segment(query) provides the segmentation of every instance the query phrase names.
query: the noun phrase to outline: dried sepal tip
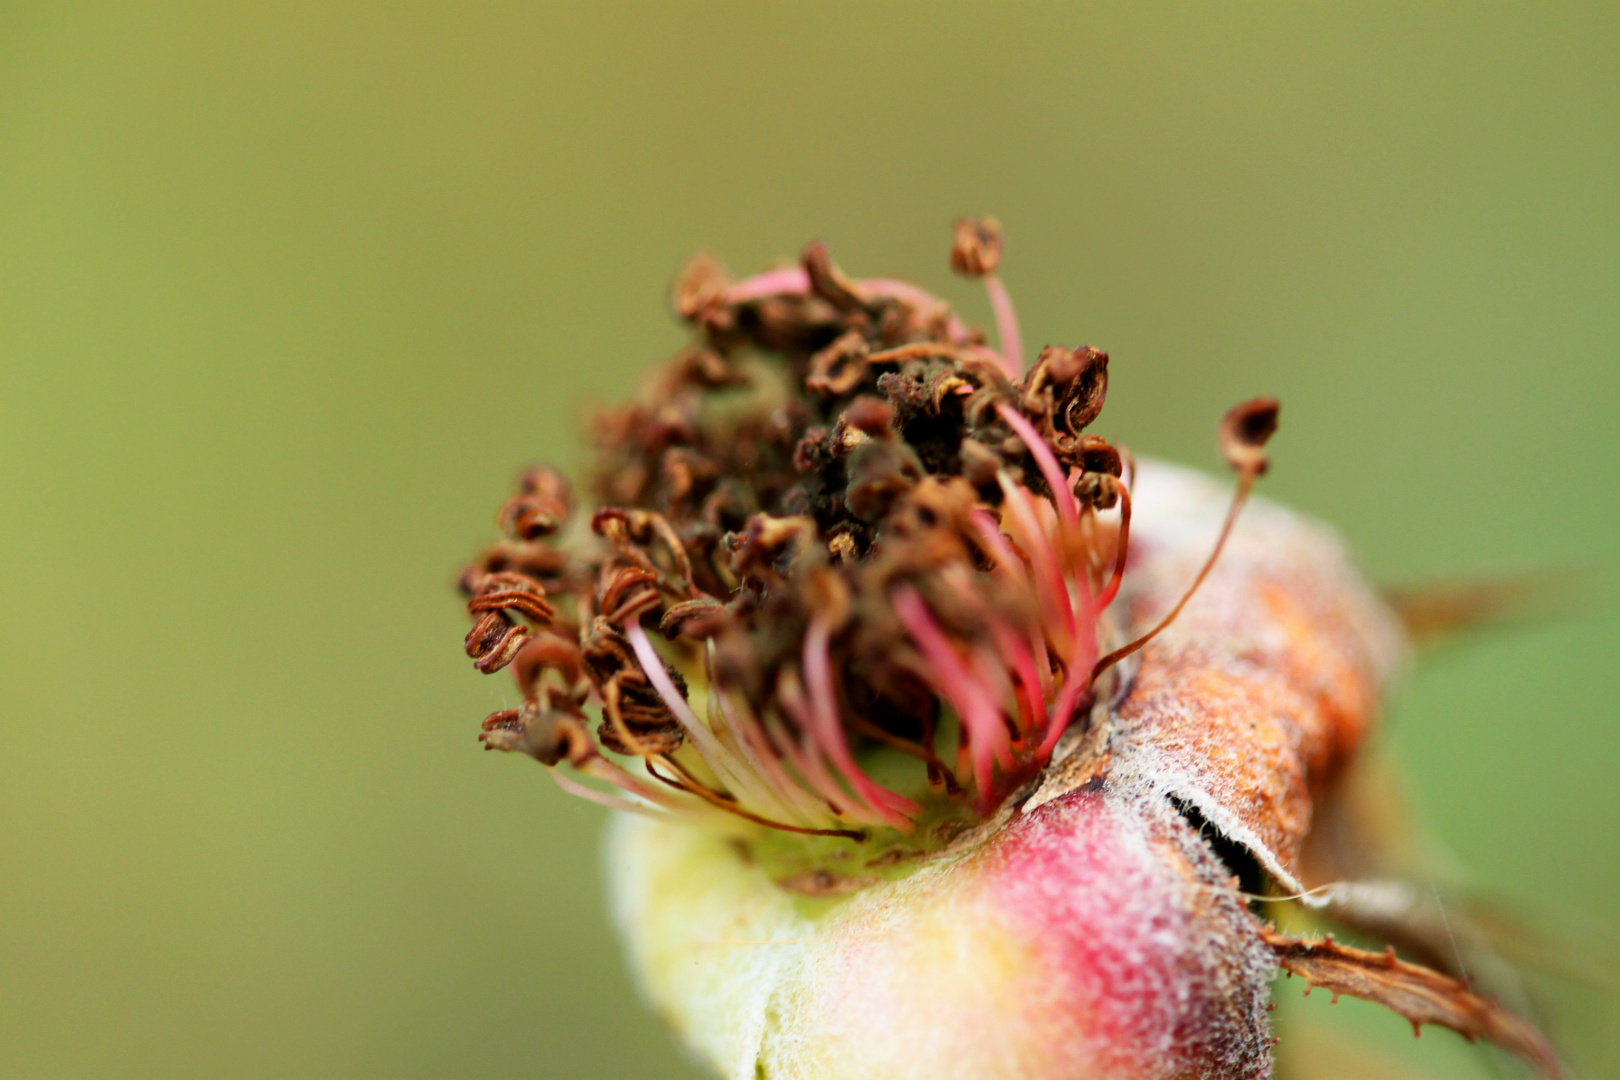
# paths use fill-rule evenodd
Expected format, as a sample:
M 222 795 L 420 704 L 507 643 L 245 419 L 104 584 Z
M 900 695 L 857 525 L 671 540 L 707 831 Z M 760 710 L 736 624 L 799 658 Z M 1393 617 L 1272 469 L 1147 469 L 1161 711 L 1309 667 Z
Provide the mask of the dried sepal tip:
M 1447 1027 L 1470 1040 L 1483 1039 L 1530 1062 L 1542 1078 L 1558 1080 L 1566 1075 L 1553 1048 L 1535 1027 L 1490 1001 L 1471 992 L 1464 981 L 1423 966 L 1398 959 L 1392 946 L 1380 953 L 1339 944 L 1330 938 L 1311 940 L 1290 936 L 1266 927 L 1261 934 L 1282 968 L 1337 996 L 1343 994 L 1380 1004 L 1411 1022 L 1416 1034 L 1424 1023 Z

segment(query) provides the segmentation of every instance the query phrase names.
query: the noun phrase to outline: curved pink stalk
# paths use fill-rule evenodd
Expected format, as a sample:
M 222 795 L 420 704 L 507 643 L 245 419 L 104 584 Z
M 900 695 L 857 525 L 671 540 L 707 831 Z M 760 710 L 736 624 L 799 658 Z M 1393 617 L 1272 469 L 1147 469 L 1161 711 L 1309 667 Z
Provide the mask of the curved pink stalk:
M 969 670 L 980 701 L 980 706 L 995 722 L 998 735 L 993 744 L 996 759 L 1005 772 L 1011 773 L 1015 765 L 1012 747 L 1014 728 L 1007 723 L 1006 710 L 1002 703 L 1009 697 L 1014 698 L 1014 712 L 1017 708 L 1016 698 L 1004 659 L 989 645 L 981 644 L 973 648 Z
M 1015 698 L 1020 706 L 1020 727 L 1027 738 L 1045 726 L 1046 714 L 1041 684 L 1031 649 L 1010 627 L 998 620 L 992 624 L 992 631 L 997 647 L 1007 664 L 1016 674 Z
M 629 619 L 622 628 L 647 677 L 693 743 L 706 764 L 734 794 L 748 794 L 751 786 L 748 766 L 725 747 L 696 715 L 670 679 L 663 662 L 638 622 Z
M 830 624 L 819 614 L 812 617 L 806 632 L 803 648 L 804 675 L 812 719 L 816 724 L 819 746 L 839 769 L 854 789 L 895 827 L 907 831 L 912 827 L 912 820 L 923 812 L 920 805 L 874 782 L 856 763 L 843 730 L 833 685 L 829 654 Z
M 726 303 L 735 304 L 783 295 L 807 296 L 810 291 L 809 275 L 802 267 L 787 267 L 756 275 L 733 284 L 725 290 L 723 296 Z M 900 280 L 883 278 L 857 279 L 857 286 L 871 295 L 891 298 L 921 310 L 939 306 L 944 302 L 918 286 Z M 968 344 L 969 335 L 966 327 L 954 313 L 947 319 L 947 334 L 953 344 Z
M 1023 581 L 1030 569 L 1011 547 L 997 522 L 987 511 L 980 508 L 971 512 L 970 519 L 985 549 L 996 563 L 997 569 L 1015 581 Z M 1039 631 L 1034 630 L 1027 648 L 1021 641 L 1017 645 L 1024 650 L 1038 679 L 1030 684 L 1042 700 L 1051 693 L 1051 675 L 1044 637 Z
M 1095 628 L 1095 620 L 1098 610 L 1092 602 L 1089 584 L 1082 574 L 1077 584 L 1081 594 L 1076 603 L 1076 619 L 1083 625 L 1091 627 L 1090 633 L 1077 635 L 1065 675 L 1065 681 L 1050 716 L 1048 729 L 1040 750 L 1042 759 L 1050 755 L 1060 737 L 1072 721 L 1074 710 L 1081 696 L 1090 686 L 1092 670 L 1097 658 L 1098 651 Z
M 1022 343 L 1019 323 L 1011 297 L 998 275 L 992 273 L 983 278 L 996 322 L 1003 366 L 1010 378 L 1015 381 L 1022 377 L 1024 364 Z
M 929 663 L 937 691 L 955 708 L 966 735 L 981 811 L 988 810 L 993 793 L 993 761 L 1005 752 L 1010 764 L 1010 751 L 1006 746 L 1008 735 L 999 711 L 987 691 L 969 674 L 917 592 L 908 585 L 894 590 L 892 600 L 896 614 Z
M 1053 627 L 1061 630 L 1067 641 L 1072 641 L 1076 634 L 1073 613 L 1068 601 L 1068 591 L 1062 568 L 1034 511 L 1034 496 L 1015 484 L 1003 473 L 997 477 L 1004 494 L 1004 503 L 1024 541 L 1024 546 L 1029 554 L 1040 600 Z
M 997 403 L 997 412 L 1014 430 L 1034 458 L 1053 494 L 1053 501 L 1064 523 L 1071 526 L 1078 521 L 1078 505 L 1064 472 L 1048 445 L 1027 418 L 1006 403 Z
M 1121 586 L 1129 549 L 1129 540 L 1132 509 L 1129 488 L 1122 485 L 1119 496 L 1120 525 L 1116 537 L 1116 549 L 1113 569 L 1109 580 L 1097 602 L 1096 608 L 1099 612 L 1106 609 L 1113 601 Z
M 809 276 L 803 268 L 795 266 L 764 272 L 731 285 L 724 292 L 724 301 L 732 305 L 778 295 L 806 295 L 810 292 Z
M 803 745 L 779 725 L 767 726 L 767 731 L 773 743 L 816 793 L 832 807 L 836 815 L 867 824 L 886 824 L 882 811 L 865 800 L 858 791 L 846 791 L 828 769 L 815 735 L 816 727 L 812 708 L 806 700 L 796 674 L 791 670 L 783 673 L 778 680 L 778 699 L 783 709 L 795 722 L 804 734 Z
M 658 820 L 671 821 L 676 817 L 665 810 L 659 809 L 618 796 L 599 791 L 572 779 L 554 767 L 548 767 L 545 771 L 560 788 L 569 794 L 608 808 L 647 816 Z
M 970 512 L 970 519 L 985 549 L 994 559 L 999 569 L 1016 578 L 1025 565 L 1011 546 L 1002 532 L 1000 525 L 990 513 L 982 508 L 976 508 Z
M 1077 648 L 1067 677 L 1051 712 L 1046 733 L 1038 752 L 1042 759 L 1048 757 L 1072 721 L 1075 708 L 1086 687 L 1086 678 L 1095 659 L 1095 649 L 1089 650 L 1092 659 L 1088 663 L 1081 657 L 1087 650 Z M 1084 676 L 1076 676 L 1076 670 L 1084 671 Z
M 791 815 L 802 823 L 817 826 L 827 825 L 829 817 L 824 804 L 818 806 L 813 795 L 788 775 L 779 762 L 779 754 L 771 744 L 768 734 L 749 708 L 741 722 L 726 695 L 715 690 L 714 695 L 723 719 L 735 733 L 741 751 L 782 803 L 791 809 Z
M 683 798 L 644 782 L 612 762 L 600 756 L 595 756 L 581 763 L 578 768 L 584 775 L 611 784 L 625 792 L 669 811 L 682 812 L 694 808 L 693 804 Z M 552 767 L 547 770 L 564 790 L 577 795 L 579 788 L 609 799 L 616 799 L 620 797 L 586 787 Z M 599 798 L 590 800 L 605 805 L 612 805 Z

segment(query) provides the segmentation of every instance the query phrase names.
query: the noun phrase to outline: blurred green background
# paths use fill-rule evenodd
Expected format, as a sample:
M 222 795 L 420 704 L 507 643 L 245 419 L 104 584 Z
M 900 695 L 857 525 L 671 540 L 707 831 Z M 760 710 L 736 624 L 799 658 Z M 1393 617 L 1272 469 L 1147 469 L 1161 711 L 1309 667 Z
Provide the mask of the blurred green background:
M 1268 492 L 1335 522 L 1379 580 L 1401 581 L 1556 564 L 1591 567 L 1582 614 L 1446 651 L 1408 680 L 1389 729 L 1433 828 L 1482 885 L 1524 898 L 1539 918 L 1587 943 L 1579 913 L 1620 924 L 1617 557 L 1620 373 L 1620 6 L 1572 5 L 745 4 L 324 4 L 0 5 L 0 1076 L 26 1077 L 695 1077 L 633 994 L 602 911 L 595 809 L 561 796 L 529 762 L 478 753 L 477 722 L 513 694 L 465 661 L 452 573 L 493 535 L 492 515 L 521 462 L 575 457 L 580 418 L 683 340 L 666 312 L 666 282 L 691 251 L 708 247 L 747 272 L 823 236 L 847 268 L 930 283 L 982 322 L 984 302 L 945 268 L 950 221 L 961 212 L 995 212 L 1009 233 L 1006 273 L 1032 342 L 1096 343 L 1112 352 L 1113 395 L 1100 430 L 1142 451 L 1214 467 L 1213 424 L 1234 399 L 1269 391 L 1286 403 Z M 1442 1031 L 1414 1043 L 1401 1021 L 1317 996 L 1302 1007 L 1445 1075 L 1476 1075 L 1479 1059 Z M 1566 1016 L 1588 1076 L 1620 1072 L 1615 1000 L 1573 994 Z

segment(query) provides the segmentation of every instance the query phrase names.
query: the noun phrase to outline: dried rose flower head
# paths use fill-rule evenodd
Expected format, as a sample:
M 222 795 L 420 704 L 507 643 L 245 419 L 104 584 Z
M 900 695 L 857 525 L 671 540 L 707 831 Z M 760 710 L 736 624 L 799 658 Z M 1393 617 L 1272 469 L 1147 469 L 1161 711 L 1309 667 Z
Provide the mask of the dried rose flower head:
M 1356 578 L 1331 534 L 1270 504 L 1239 513 L 1265 466 L 1278 403 L 1262 397 L 1229 411 L 1219 444 L 1237 479 L 1235 498 L 1201 475 L 1142 461 L 1089 430 L 1106 401 L 1109 355 L 1095 348 L 1045 347 L 1026 369 L 1012 304 L 998 277 L 1003 238 L 991 219 L 958 223 L 950 263 L 986 284 L 999 331 L 996 349 L 923 289 L 895 280 L 850 278 L 814 243 L 796 266 L 733 282 L 713 260 L 696 259 L 678 279 L 673 303 L 694 337 L 631 401 L 599 418 L 592 513 L 576 515 L 568 483 L 551 468 L 532 469 L 497 518 L 506 535 L 461 577 L 474 621 L 465 649 L 482 672 L 511 668 L 524 703 L 484 721 L 484 746 L 531 755 L 567 790 L 623 811 L 609 849 L 617 914 L 645 991 L 692 1045 L 728 1078 L 1264 1077 L 1270 1074 L 1269 984 L 1279 966 L 1308 980 L 1510 1048 L 1553 1076 L 1559 1065 L 1537 1031 L 1468 986 L 1416 914 L 1365 882 L 1309 893 L 1316 906 L 1410 957 L 1288 936 L 1261 919 L 1258 891 L 1291 895 L 1357 862 L 1356 806 L 1347 778 L 1404 641 L 1393 617 Z

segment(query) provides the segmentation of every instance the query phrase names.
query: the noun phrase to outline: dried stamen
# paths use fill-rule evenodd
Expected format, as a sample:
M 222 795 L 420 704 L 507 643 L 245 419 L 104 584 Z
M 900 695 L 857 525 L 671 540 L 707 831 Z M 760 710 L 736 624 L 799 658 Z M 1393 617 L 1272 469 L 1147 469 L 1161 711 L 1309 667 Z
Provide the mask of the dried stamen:
M 1103 671 L 1138 651 L 1171 625 L 1202 584 L 1215 564 L 1257 478 L 1265 473 L 1269 465 L 1263 447 L 1275 429 L 1279 406 L 1274 398 L 1257 398 L 1234 407 L 1224 419 L 1221 430 L 1221 447 L 1229 463 L 1238 474 L 1238 486 L 1212 550 L 1187 590 L 1172 609 L 1153 628 L 1130 643 L 1101 658 L 1091 673 L 1093 684 Z
M 567 485 L 552 469 L 531 469 L 498 517 L 511 539 L 463 575 L 474 625 L 466 646 L 481 671 L 512 664 L 526 703 L 486 730 L 486 746 L 521 751 L 617 787 L 635 802 L 735 817 L 787 832 L 853 837 L 874 826 L 909 833 L 939 799 L 968 801 L 982 816 L 1047 764 L 1064 732 L 1089 708 L 1099 652 L 1097 618 L 1122 587 L 1132 507 L 1124 454 L 1085 431 L 1107 396 L 1107 353 L 1048 346 L 1025 374 L 1017 319 L 998 275 L 1003 247 L 999 226 L 989 219 L 958 223 L 951 265 L 987 285 L 1001 345 L 993 352 L 938 299 L 909 283 L 847 275 L 819 242 L 804 249 L 799 265 L 731 283 L 714 260 L 696 259 L 676 283 L 675 306 L 699 336 L 660 373 L 644 398 L 603 416 L 593 545 L 557 545 L 574 502 Z M 1263 409 L 1229 417 L 1227 442 L 1242 479 L 1239 501 L 1263 465 Z M 867 769 L 878 747 L 915 761 L 917 787 L 879 783 Z M 932 748 L 942 713 L 960 732 L 954 768 Z M 604 757 L 640 758 L 651 784 Z M 647 635 L 654 625 L 669 642 L 661 654 Z M 585 709 L 602 714 L 591 743 Z M 775 368 L 754 361 L 758 354 L 781 356 Z M 689 700 L 688 678 L 707 700 Z M 1117 528 L 1100 517 L 1118 507 Z

